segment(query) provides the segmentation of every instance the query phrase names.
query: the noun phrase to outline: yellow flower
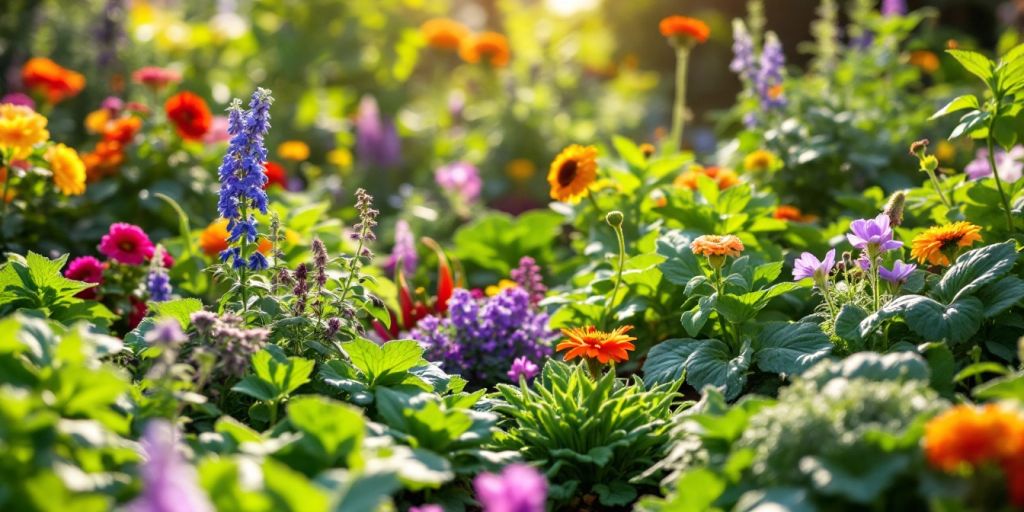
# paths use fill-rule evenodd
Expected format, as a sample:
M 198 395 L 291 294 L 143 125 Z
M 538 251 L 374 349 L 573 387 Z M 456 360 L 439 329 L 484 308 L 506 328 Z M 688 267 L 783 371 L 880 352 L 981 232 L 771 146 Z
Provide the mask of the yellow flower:
M 5 103 L 0 105 L 0 151 L 7 153 L 7 158 L 20 159 L 28 157 L 31 153 L 34 146 L 48 140 L 49 134 L 46 128 L 47 122 L 46 118 L 27 107 Z
M 517 282 L 507 279 L 501 279 L 497 284 L 488 286 L 486 287 L 485 292 L 487 296 L 494 296 L 498 294 L 503 290 L 509 288 L 513 288 L 517 286 Z
M 523 158 L 518 158 L 510 161 L 505 168 L 506 175 L 511 179 L 518 182 L 524 182 L 532 178 L 536 171 L 536 167 L 531 160 Z
M 286 160 L 299 161 L 304 161 L 308 159 L 310 154 L 310 149 L 308 145 L 302 141 L 290 140 L 281 143 L 278 148 L 277 152 L 279 157 Z
M 575 203 L 588 194 L 589 187 L 597 178 L 597 149 L 593 146 L 582 146 L 573 144 L 564 149 L 551 164 L 547 179 L 551 187 L 550 195 L 552 199 L 564 202 Z
M 969 247 L 982 239 L 980 233 L 981 227 L 966 221 L 960 221 L 955 223 L 929 228 L 912 239 L 911 250 L 911 256 L 915 258 L 921 263 L 928 262 L 933 265 L 950 265 L 950 255 L 955 257 L 960 248 Z
M 85 166 L 75 150 L 59 143 L 50 147 L 45 154 L 45 159 L 50 165 L 56 187 L 65 195 L 80 195 L 84 193 L 86 188 L 86 175 Z
M 345 148 L 338 148 L 328 152 L 327 157 L 328 162 L 342 169 L 348 169 L 353 164 L 353 157 L 351 152 Z
M 103 133 L 108 123 L 111 119 L 110 111 L 105 108 L 101 108 L 89 113 L 86 117 L 84 123 L 87 131 L 92 134 L 99 134 Z
M 758 149 L 746 156 L 743 163 L 745 170 L 749 172 L 760 172 L 769 171 L 775 169 L 779 162 L 778 157 L 773 153 L 767 150 L 762 149 Z
M 956 149 L 953 144 L 945 140 L 943 140 L 936 145 L 935 156 L 942 162 L 950 162 L 956 157 Z

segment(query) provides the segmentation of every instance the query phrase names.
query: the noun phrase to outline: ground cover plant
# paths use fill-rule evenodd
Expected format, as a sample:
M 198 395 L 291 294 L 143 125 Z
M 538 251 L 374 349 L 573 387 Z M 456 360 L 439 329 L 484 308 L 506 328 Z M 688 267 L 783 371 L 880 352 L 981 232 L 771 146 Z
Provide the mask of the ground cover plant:
M 807 15 L 808 41 L 759 0 L 737 9 L 653 2 L 406 1 L 48 2 L 15 1 L 0 22 L 0 510 L 459 512 L 851 510 L 1007 511 L 1024 509 L 1024 137 L 1024 47 L 1012 4 L 979 3 L 974 12 L 1002 18 L 974 32 L 943 2 L 819 0 Z M 717 108 L 713 103 L 725 76 L 735 87 Z

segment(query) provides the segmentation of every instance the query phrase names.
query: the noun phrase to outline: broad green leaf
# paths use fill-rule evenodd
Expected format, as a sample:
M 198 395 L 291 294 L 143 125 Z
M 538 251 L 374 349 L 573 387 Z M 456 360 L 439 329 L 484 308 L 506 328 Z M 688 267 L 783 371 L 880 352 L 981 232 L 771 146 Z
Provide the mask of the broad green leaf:
M 986 284 L 1006 274 L 1013 266 L 1017 258 L 1017 254 L 1014 243 L 1012 241 L 990 245 L 969 251 L 958 258 L 952 267 L 947 270 L 937 285 L 937 297 L 947 303 L 956 301 L 959 297 L 973 293 Z
M 863 340 L 860 330 L 860 324 L 868 315 L 867 311 L 854 304 L 844 304 L 836 318 L 834 327 L 836 335 L 849 342 L 854 342 L 859 346 Z
M 897 298 L 888 303 L 877 312 L 864 319 L 860 324 L 861 335 L 867 337 L 887 320 L 901 316 L 909 328 L 926 340 L 946 340 L 953 344 L 965 341 L 980 328 L 983 315 L 983 305 L 978 298 L 967 296 L 947 306 L 930 298 L 918 295 L 906 295 Z
M 693 339 L 667 339 L 653 346 L 649 351 L 643 366 L 644 380 L 648 387 L 663 383 L 675 381 L 683 377 L 685 364 L 692 353 L 701 345 L 702 341 Z
M 365 422 L 361 409 L 317 395 L 307 395 L 294 398 L 288 404 L 287 415 L 291 424 L 315 441 L 315 446 L 311 453 L 323 458 L 327 467 L 333 466 L 339 459 L 344 459 L 347 466 L 352 467 L 361 457 L 360 451 L 365 428 Z
M 601 484 L 595 485 L 593 489 L 597 494 L 601 504 L 611 507 L 628 505 L 636 499 L 637 492 L 635 487 L 625 482 L 617 481 L 608 484 Z
M 981 400 L 1016 400 L 1020 402 L 1024 402 L 1024 372 L 1018 372 L 1015 374 L 994 379 L 983 384 L 975 388 L 972 393 L 975 398 Z
M 824 495 L 844 498 L 852 502 L 867 505 L 876 501 L 880 494 L 896 480 L 899 475 L 905 471 L 910 464 L 911 458 L 904 454 L 888 454 L 883 457 L 875 456 L 868 469 L 855 473 L 831 460 L 814 456 L 804 457 L 800 462 L 800 470 L 809 477 L 815 489 Z
M 688 358 L 686 364 L 686 381 L 697 390 L 709 385 L 721 389 L 727 400 L 732 400 L 738 396 L 746 383 L 748 370 L 751 363 L 751 348 L 749 342 L 745 343 L 738 354 L 733 354 L 729 346 L 721 341 L 713 339 L 703 341 Z
M 989 86 L 993 77 L 993 73 L 994 63 L 982 54 L 973 51 L 954 49 L 950 49 L 946 52 L 953 57 L 969 72 L 979 78 Z
M 182 329 L 186 329 L 190 324 L 190 319 L 192 314 L 202 310 L 203 305 L 200 300 L 192 298 L 181 298 L 162 302 L 149 302 L 148 307 L 154 318 L 158 321 L 164 319 L 173 318 L 181 325 Z
M 699 333 L 706 323 L 715 307 L 717 294 L 702 297 L 698 300 L 698 304 L 691 310 L 683 312 L 681 316 L 681 323 L 683 327 L 690 336 L 695 336 Z
M 832 349 L 832 344 L 817 324 L 802 322 L 791 323 L 783 322 L 767 322 L 763 327 L 754 344 L 756 365 L 763 371 L 792 375 L 801 373 L 818 361 L 828 356 Z
M 1024 299 L 1024 281 L 1015 276 L 1009 275 L 1001 278 L 986 285 L 976 292 L 976 296 L 984 305 L 984 314 L 985 318 L 992 318 L 1009 309 L 1017 304 Z
M 666 279 L 670 282 L 680 286 L 685 286 L 696 276 L 703 276 L 704 272 L 697 258 L 690 249 L 691 239 L 678 230 L 667 232 L 657 240 L 657 253 L 667 258 L 659 267 Z
M 911 352 L 897 352 L 886 354 L 881 354 L 874 352 L 858 352 L 838 361 L 825 361 L 821 362 L 803 374 L 802 378 L 806 380 L 812 380 L 820 386 L 834 378 L 863 379 L 874 381 L 885 381 L 890 380 L 899 381 L 914 380 L 925 381 L 929 380 L 930 373 L 927 363 L 918 354 Z
M 422 356 L 423 348 L 415 340 L 395 340 L 379 345 L 363 338 L 358 338 L 350 342 L 344 343 L 342 347 L 348 355 L 353 365 L 365 374 L 371 385 L 389 375 L 402 374 L 415 367 L 426 363 Z
M 930 371 L 930 384 L 932 388 L 945 396 L 951 396 L 955 388 L 954 376 L 956 369 L 956 360 L 948 345 L 943 342 L 929 342 L 919 346 L 918 351 L 924 356 L 928 363 Z
M 939 110 L 932 115 L 930 119 L 933 120 L 951 113 L 966 109 L 978 109 L 980 106 L 977 97 L 973 95 L 967 94 L 958 97 L 952 100 Z

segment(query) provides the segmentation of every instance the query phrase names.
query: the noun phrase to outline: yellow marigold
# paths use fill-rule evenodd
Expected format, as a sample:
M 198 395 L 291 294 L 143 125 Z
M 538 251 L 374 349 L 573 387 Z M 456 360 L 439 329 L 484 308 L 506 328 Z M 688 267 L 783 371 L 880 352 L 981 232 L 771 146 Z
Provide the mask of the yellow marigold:
M 727 235 L 723 236 L 715 235 L 703 235 L 693 240 L 690 245 L 691 251 L 695 254 L 709 257 L 718 256 L 725 256 L 738 257 L 744 249 L 744 245 L 740 239 L 733 235 Z
M 663 36 L 671 38 L 685 38 L 698 43 L 704 43 L 708 38 L 710 34 L 710 29 L 708 25 L 701 20 L 679 15 L 666 17 L 659 22 L 659 30 Z
M 488 286 L 486 287 L 485 292 L 487 296 L 494 296 L 498 294 L 503 290 L 509 288 L 513 288 L 517 286 L 517 282 L 507 279 L 501 279 L 497 284 Z
M 30 108 L 25 106 L 3 103 L 0 107 L 0 150 L 5 152 L 8 159 L 22 159 L 28 157 L 34 146 L 48 140 L 49 134 L 46 128 L 47 119 Z
M 745 170 L 749 172 L 760 172 L 769 171 L 775 168 L 779 161 L 777 156 L 770 151 L 763 149 L 758 149 L 747 155 L 744 159 L 743 165 Z
M 427 21 L 421 25 L 420 30 L 426 41 L 428 46 L 439 50 L 452 51 L 457 51 L 466 39 L 470 37 L 470 32 L 468 28 L 456 21 L 446 18 L 435 18 Z
M 637 339 L 625 334 L 634 328 L 630 325 L 625 325 L 608 332 L 599 331 L 593 326 L 578 328 L 562 328 L 562 332 L 567 338 L 557 345 L 556 350 L 560 351 L 567 350 L 563 360 L 568 361 L 578 357 L 597 360 L 602 363 L 627 361 L 629 357 L 627 352 L 636 349 L 632 342 Z
M 310 148 L 306 143 L 296 140 L 288 140 L 290 141 L 285 141 L 280 144 L 277 151 L 279 157 L 286 160 L 299 161 L 304 161 L 308 159 L 310 154 Z
M 965 467 L 974 468 L 986 464 L 998 464 L 1024 457 L 1024 415 L 1005 406 L 997 404 L 989 404 L 981 408 L 968 405 L 956 406 L 929 421 L 925 428 L 924 447 L 928 460 L 933 466 L 945 471 L 952 471 Z
M 89 113 L 85 119 L 84 124 L 87 131 L 92 134 L 102 134 L 111 118 L 110 110 L 105 108 L 100 108 Z
M 552 162 L 547 179 L 551 188 L 550 195 L 552 199 L 564 202 L 576 203 L 583 197 L 587 195 L 589 187 L 597 178 L 597 149 L 593 146 L 582 146 L 573 144 L 567 147 Z
M 909 58 L 909 63 L 927 73 L 933 73 L 939 69 L 940 65 L 939 59 L 934 52 L 924 50 L 911 51 Z
M 492 67 L 503 67 L 507 65 L 510 59 L 510 51 L 507 39 L 504 35 L 494 32 L 483 32 L 475 36 L 465 39 L 460 47 L 459 56 L 468 63 L 488 62 Z
M 928 262 L 933 265 L 949 265 L 951 261 L 950 256 L 954 256 L 962 248 L 969 247 L 978 241 L 982 240 L 980 233 L 981 227 L 966 221 L 960 221 L 955 223 L 932 227 L 913 238 L 911 245 L 911 256 L 917 259 L 919 263 Z
M 86 172 L 85 165 L 75 150 L 59 143 L 50 147 L 44 155 L 45 159 L 50 165 L 56 187 L 65 195 L 80 195 L 85 192 Z
M 655 153 L 656 149 L 654 145 L 650 143 L 643 143 L 639 145 L 639 149 L 646 159 L 651 156 Z
M 936 146 L 935 155 L 941 162 L 950 162 L 956 157 L 956 147 L 951 143 L 945 140 L 941 140 Z
M 536 171 L 536 167 L 531 160 L 523 158 L 512 159 L 506 166 L 505 171 L 506 175 L 511 179 L 518 182 L 524 182 L 532 178 Z

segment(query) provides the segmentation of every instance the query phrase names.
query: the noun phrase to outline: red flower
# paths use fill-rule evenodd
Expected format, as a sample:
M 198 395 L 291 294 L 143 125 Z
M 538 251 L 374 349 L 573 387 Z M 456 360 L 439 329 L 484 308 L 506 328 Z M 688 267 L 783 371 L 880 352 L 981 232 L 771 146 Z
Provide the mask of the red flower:
M 160 89 L 172 83 L 180 82 L 182 78 L 180 73 L 170 69 L 153 66 L 148 66 L 138 69 L 132 73 L 132 78 L 134 82 L 142 84 L 155 89 Z
M 145 317 L 148 311 L 148 308 L 145 302 L 133 296 L 130 296 L 131 310 L 128 314 L 127 321 L 129 330 L 134 329 L 138 326 Z
M 210 128 L 212 120 L 212 115 L 205 101 L 200 97 L 190 92 L 185 91 L 177 94 L 168 99 L 165 105 L 165 111 L 167 116 L 175 126 L 179 135 L 186 140 L 201 140 Z
M 287 182 L 286 171 L 281 165 L 274 162 L 266 162 L 264 165 L 264 172 L 268 179 L 262 188 L 267 189 L 273 185 L 278 185 L 283 189 L 287 189 Z
M 85 86 L 85 78 L 81 74 L 62 67 L 50 59 L 44 58 L 31 58 L 22 69 L 22 81 L 27 88 L 41 92 L 50 104 L 56 104 L 65 99 L 76 96 Z

